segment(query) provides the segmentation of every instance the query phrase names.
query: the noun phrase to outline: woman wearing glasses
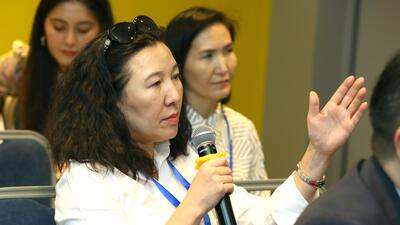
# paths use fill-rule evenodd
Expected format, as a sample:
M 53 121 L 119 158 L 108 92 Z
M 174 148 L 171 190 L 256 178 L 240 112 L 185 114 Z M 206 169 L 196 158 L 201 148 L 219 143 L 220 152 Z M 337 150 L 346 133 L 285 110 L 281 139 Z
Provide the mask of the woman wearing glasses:
M 316 195 L 316 188 L 301 182 L 297 182 L 291 177 L 268 198 L 262 198 L 248 193 L 242 188 L 234 186 L 227 159 L 223 157 L 217 157 L 203 163 L 197 171 L 194 167 L 198 154 L 186 147 L 191 130 L 183 106 L 183 89 L 177 64 L 170 51 L 161 39 L 160 31 L 151 19 L 145 16 L 139 16 L 132 22 L 119 23 L 97 38 L 77 57 L 68 73 L 62 77 L 53 100 L 48 131 L 56 163 L 65 170 L 56 187 L 56 220 L 58 224 L 120 224 L 185 224 L 218 224 L 213 208 L 225 194 L 230 193 L 237 224 L 293 224 L 299 214 Z M 363 80 L 349 77 L 343 83 L 323 110 L 319 112 L 318 99 L 314 92 L 310 96 L 310 106 L 308 118 L 310 145 L 302 165 L 304 169 L 313 169 L 314 175 L 323 174 L 332 155 L 346 140 L 365 111 Z
M 93 38 L 100 32 L 113 25 L 113 18 L 111 8 L 108 0 L 41 0 L 35 14 L 29 45 L 30 47 L 26 60 L 24 54 L 20 54 L 16 55 L 16 60 L 13 60 L 12 55 L 7 62 L 3 61 L 0 66 L 0 95 L 17 95 L 19 104 L 17 115 L 16 127 L 26 129 L 42 132 L 48 110 L 50 99 L 52 97 L 54 85 L 60 76 L 65 73 L 72 61 Z

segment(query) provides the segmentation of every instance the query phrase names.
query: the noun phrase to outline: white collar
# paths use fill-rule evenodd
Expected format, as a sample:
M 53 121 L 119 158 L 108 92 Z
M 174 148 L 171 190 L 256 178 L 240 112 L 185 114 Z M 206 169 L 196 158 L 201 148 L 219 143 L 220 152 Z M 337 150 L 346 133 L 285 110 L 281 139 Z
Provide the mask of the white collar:
M 214 128 L 215 128 L 216 122 L 217 117 L 222 115 L 222 104 L 220 103 L 218 103 L 216 110 L 209 116 L 206 118 L 205 118 L 201 115 L 194 109 L 188 104 L 186 104 L 186 110 L 187 116 L 192 126 L 194 126 L 202 124 L 206 124 Z
M 164 141 L 166 142 L 162 142 L 155 145 L 154 160 L 154 162 L 158 170 L 161 166 L 163 162 L 164 163 L 168 157 L 170 153 L 170 142 L 168 141 Z
M 397 192 L 400 198 L 400 187 L 395 186 Z

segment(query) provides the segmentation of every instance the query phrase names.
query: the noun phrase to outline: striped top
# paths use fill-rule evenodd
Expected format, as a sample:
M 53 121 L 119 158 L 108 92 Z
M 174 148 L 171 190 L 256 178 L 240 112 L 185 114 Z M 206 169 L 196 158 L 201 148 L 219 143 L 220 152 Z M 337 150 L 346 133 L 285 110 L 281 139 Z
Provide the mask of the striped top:
M 250 120 L 243 115 L 228 107 L 221 104 L 218 104 L 217 110 L 207 118 L 204 118 L 188 105 L 186 106 L 187 116 L 192 126 L 193 130 L 200 125 L 205 124 L 215 129 L 216 135 L 216 144 L 217 151 L 225 151 L 229 160 L 229 147 L 230 143 L 228 136 L 227 124 L 222 113 L 225 113 L 225 115 L 229 124 L 231 138 L 233 149 L 232 163 L 233 167 L 232 170 L 234 181 L 251 180 L 255 180 L 268 179 L 264 164 L 264 157 L 261 144 L 255 127 L 251 120 Z M 252 193 L 262 196 L 268 196 L 270 192 L 268 191 L 257 191 Z

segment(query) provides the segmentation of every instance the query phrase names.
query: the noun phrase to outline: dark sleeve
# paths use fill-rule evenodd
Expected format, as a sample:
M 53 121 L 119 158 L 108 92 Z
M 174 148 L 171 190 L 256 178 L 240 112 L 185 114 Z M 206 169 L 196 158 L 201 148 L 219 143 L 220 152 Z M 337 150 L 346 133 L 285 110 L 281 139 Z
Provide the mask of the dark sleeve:
M 319 210 L 316 205 L 316 207 L 308 208 L 302 213 L 296 222 L 295 225 L 361 225 L 360 223 L 353 221 L 348 216 L 344 215 L 340 215 L 336 213 L 333 213 L 327 210 Z

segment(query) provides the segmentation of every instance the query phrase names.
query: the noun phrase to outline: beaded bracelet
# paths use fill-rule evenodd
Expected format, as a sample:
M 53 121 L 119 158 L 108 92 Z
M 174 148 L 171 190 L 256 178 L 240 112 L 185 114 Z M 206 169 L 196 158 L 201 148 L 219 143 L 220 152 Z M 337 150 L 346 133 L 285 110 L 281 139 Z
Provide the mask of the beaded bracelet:
M 299 164 L 298 162 L 296 171 L 299 176 L 300 179 L 306 183 L 314 187 L 319 188 L 323 188 L 323 187 L 325 184 L 325 176 L 324 176 L 319 180 L 314 180 L 302 172 Z

